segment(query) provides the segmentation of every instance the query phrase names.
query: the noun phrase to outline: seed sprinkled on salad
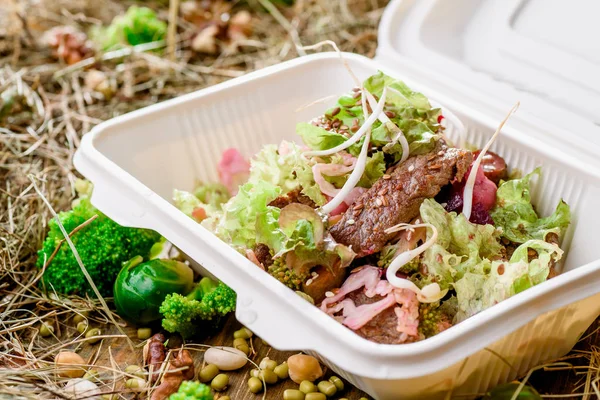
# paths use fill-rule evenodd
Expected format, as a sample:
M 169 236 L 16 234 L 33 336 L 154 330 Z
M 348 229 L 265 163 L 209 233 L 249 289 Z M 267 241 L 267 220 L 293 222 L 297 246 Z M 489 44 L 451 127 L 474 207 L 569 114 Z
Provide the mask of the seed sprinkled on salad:
M 238 152 L 229 148 L 218 168 L 223 185 L 203 184 L 194 191 L 203 197 L 176 190 L 175 204 L 200 223 L 253 262 L 256 266 L 304 297 L 341 324 L 370 341 L 387 344 L 411 343 L 431 337 L 502 301 L 556 275 L 563 252 L 559 245 L 571 218 L 569 206 L 561 200 L 552 215 L 540 217 L 531 201 L 532 181 L 542 172 L 539 168 L 521 178 L 513 178 L 503 157 L 489 150 L 493 139 L 478 153 L 454 146 L 450 139 L 464 140 L 459 120 L 399 80 L 379 72 L 358 83 L 320 115 L 295 127 L 299 140 L 266 145 L 248 161 Z M 226 188 L 231 196 L 210 196 L 210 188 Z M 331 99 L 327 98 L 311 103 L 311 107 Z M 492 137 L 497 137 L 506 118 Z M 206 203 L 205 198 L 220 200 Z

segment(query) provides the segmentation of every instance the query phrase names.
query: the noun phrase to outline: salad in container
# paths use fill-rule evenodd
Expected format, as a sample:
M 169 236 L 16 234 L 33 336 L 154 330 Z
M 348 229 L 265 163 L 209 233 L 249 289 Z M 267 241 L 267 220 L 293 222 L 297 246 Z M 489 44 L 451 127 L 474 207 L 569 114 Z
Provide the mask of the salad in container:
M 296 127 L 297 140 L 266 145 L 248 160 L 235 147 L 226 150 L 217 166 L 220 182 L 200 182 L 193 192 L 174 190 L 174 201 L 178 208 L 253 262 L 258 272 L 268 274 L 362 337 L 381 344 L 400 344 L 421 341 L 556 275 L 562 256 L 561 239 L 571 220 L 569 205 L 560 201 L 551 215 L 539 215 L 531 200 L 530 185 L 544 170 L 516 171 L 498 154 L 489 151 L 491 140 L 482 150 L 448 140 L 444 133 L 448 120 L 457 121 L 448 111 L 434 105 L 422 94 L 414 91 L 401 81 L 379 72 L 342 95 L 332 107 Z M 307 105 L 315 108 L 327 99 Z

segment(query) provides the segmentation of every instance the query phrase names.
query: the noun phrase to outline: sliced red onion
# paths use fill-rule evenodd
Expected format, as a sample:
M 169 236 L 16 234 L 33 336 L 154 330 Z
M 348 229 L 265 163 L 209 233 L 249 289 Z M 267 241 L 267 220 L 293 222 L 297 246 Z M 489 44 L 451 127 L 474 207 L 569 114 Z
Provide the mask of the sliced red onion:
M 344 317 L 343 324 L 354 330 L 359 329 L 383 311 L 395 305 L 396 301 L 394 294 L 390 293 L 385 297 L 383 299 L 373 303 L 361 305 L 357 307 L 354 305 L 345 304 L 344 311 Z
M 422 224 L 399 224 L 385 230 L 386 234 L 402 230 L 423 227 L 431 228 L 433 232 L 432 236 L 417 248 L 399 254 L 390 264 L 386 272 L 386 277 L 389 283 L 393 286 L 400 289 L 407 289 L 415 292 L 419 301 L 423 303 L 430 303 L 438 301 L 446 295 L 448 289 L 442 290 L 437 283 L 427 285 L 421 289 L 410 280 L 398 277 L 397 273 L 400 268 L 424 252 L 436 242 L 438 236 L 438 232 L 435 226 L 431 224 L 426 223 Z
M 467 220 L 470 220 L 473 203 L 473 193 L 477 172 L 485 154 L 489 149 L 499 134 L 502 128 L 509 118 L 518 108 L 520 104 L 518 101 L 511 109 L 499 125 L 497 129 L 481 151 L 472 166 L 463 192 L 463 213 Z M 475 171 L 475 174 L 470 172 Z
M 327 164 L 323 163 L 315 164 L 312 168 L 313 175 L 315 182 L 319 187 L 322 193 L 332 197 L 336 196 L 341 191 L 323 177 L 323 174 L 329 176 L 341 176 L 351 172 L 354 168 L 357 160 L 353 158 L 350 165 L 334 164 Z
M 348 148 L 359 141 L 362 136 L 369 130 L 382 112 L 385 104 L 386 93 L 387 87 L 385 87 L 380 100 L 373 112 L 354 135 L 341 144 L 330 149 L 304 152 L 304 155 L 308 157 L 317 156 L 326 156 L 331 155 Z M 363 97 L 365 91 L 363 89 Z
M 329 309 L 328 306 L 337 302 L 343 298 L 348 294 L 363 287 L 365 287 L 367 291 L 374 290 L 380 281 L 381 271 L 379 268 L 367 265 L 362 267 L 360 271 L 351 274 L 346 280 L 338 292 L 334 296 L 326 298 L 323 300 L 320 307 L 322 311 L 330 314 L 333 309 Z

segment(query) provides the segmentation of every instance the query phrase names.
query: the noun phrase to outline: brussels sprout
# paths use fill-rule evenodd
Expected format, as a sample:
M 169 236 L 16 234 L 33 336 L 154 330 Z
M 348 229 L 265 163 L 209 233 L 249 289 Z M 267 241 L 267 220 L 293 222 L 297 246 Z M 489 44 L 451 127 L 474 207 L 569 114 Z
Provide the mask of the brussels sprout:
M 142 257 L 138 256 L 127 262 L 119 273 L 114 286 L 114 300 L 118 314 L 129 321 L 138 324 L 146 324 L 162 318 L 159 309 L 166 296 L 173 293 L 185 294 L 191 291 L 194 286 L 192 269 L 180 261 L 156 259 L 144 262 Z

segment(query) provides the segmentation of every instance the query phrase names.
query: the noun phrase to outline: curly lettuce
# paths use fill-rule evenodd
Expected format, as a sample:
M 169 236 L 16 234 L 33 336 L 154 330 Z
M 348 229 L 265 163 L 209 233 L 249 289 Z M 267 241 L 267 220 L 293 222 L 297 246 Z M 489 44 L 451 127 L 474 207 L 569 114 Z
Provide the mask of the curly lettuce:
M 515 243 L 523 243 L 535 239 L 544 240 L 549 233 L 556 233 L 559 237 L 570 224 L 571 215 L 569 206 L 561 200 L 552 215 L 544 218 L 539 218 L 531 203 L 530 182 L 533 177 L 540 174 L 540 169 L 538 168 L 521 179 L 515 179 L 504 182 L 498 187 L 496 205 L 491 211 L 490 214 L 495 224 L 503 230 L 502 236 Z
M 378 98 L 382 95 L 384 86 L 388 87 L 385 110 L 391 120 L 403 133 L 408 141 L 411 154 L 421 154 L 431 151 L 440 136 L 437 132 L 440 128 L 438 119 L 442 111 L 438 108 L 433 108 L 426 97 L 422 94 L 411 90 L 405 83 L 379 72 L 364 81 L 364 88 Z M 351 92 L 340 97 L 335 105 L 326 111 L 325 117 L 338 119 L 346 126 L 361 126 L 365 121 L 360 97 Z M 314 150 L 326 150 L 343 143 L 347 140 L 345 136 L 308 123 L 299 123 L 296 128 L 297 134 L 302 137 L 305 144 Z M 372 144 L 384 153 L 389 154 L 394 163 L 401 159 L 402 153 L 402 147 L 397 141 L 398 134 L 380 121 L 376 121 L 372 127 Z M 348 148 L 349 153 L 355 156 L 359 154 L 364 138 Z
M 256 182 L 265 181 L 281 188 L 283 194 L 288 193 L 296 189 L 301 188 L 301 192 L 307 196 L 318 205 L 324 205 L 326 200 L 314 180 L 312 170 L 313 162 L 304 157 L 300 149 L 295 143 L 283 141 L 279 147 L 272 145 L 267 145 L 251 160 L 250 175 L 249 182 Z
M 214 228 L 215 233 L 222 239 L 238 249 L 253 248 L 256 243 L 256 228 L 257 216 L 266 211 L 269 203 L 282 194 L 282 189 L 268 181 L 258 181 L 256 182 L 249 182 L 239 187 L 239 193 L 223 205 L 223 212 L 221 216 L 217 218 Z
M 557 245 L 538 240 L 530 240 L 518 247 L 509 261 L 496 261 L 490 262 L 490 272 L 486 274 L 467 273 L 454 284 L 458 305 L 458 311 L 455 318 L 456 322 L 462 321 L 510 297 L 545 281 L 550 271 L 550 267 L 561 259 L 563 252 Z M 533 249 L 538 254 L 537 258 L 529 262 L 528 255 L 528 249 Z
M 459 322 L 503 300 L 546 280 L 552 266 L 561 259 L 563 252 L 556 244 L 546 242 L 540 239 L 531 239 L 520 245 L 513 253 L 510 260 L 506 260 L 503 247 L 500 242 L 501 231 L 490 225 L 480 225 L 469 222 L 463 215 L 445 211 L 443 207 L 432 199 L 426 199 L 420 208 L 422 221 L 434 225 L 438 232 L 438 241 L 425 251 L 421 263 L 427 267 L 427 275 L 423 281 L 437 281 L 442 288 L 455 288 L 457 301 L 457 312 L 455 322 Z M 530 253 L 538 254 L 530 261 Z
M 435 244 L 424 252 L 422 262 L 427 266 L 428 274 L 443 288 L 448 288 L 458 279 L 468 272 L 483 273 L 488 272 L 489 266 L 483 260 L 496 258 L 501 255 L 503 248 L 499 241 L 501 233 L 491 225 L 480 225 L 469 222 L 463 215 L 452 212 L 448 213 L 442 206 L 432 199 L 426 199 L 422 204 L 420 210 L 422 220 L 435 226 L 438 232 L 438 238 Z
M 274 258 L 284 258 L 286 266 L 300 276 L 307 274 L 312 267 L 319 265 L 331 268 L 338 263 L 341 268 L 348 266 L 352 261 L 355 255 L 349 248 L 334 241 L 329 234 L 326 234 L 322 220 L 315 210 L 305 205 L 293 203 L 280 210 L 274 207 L 270 207 L 257 217 L 257 241 L 266 245 L 273 250 Z

